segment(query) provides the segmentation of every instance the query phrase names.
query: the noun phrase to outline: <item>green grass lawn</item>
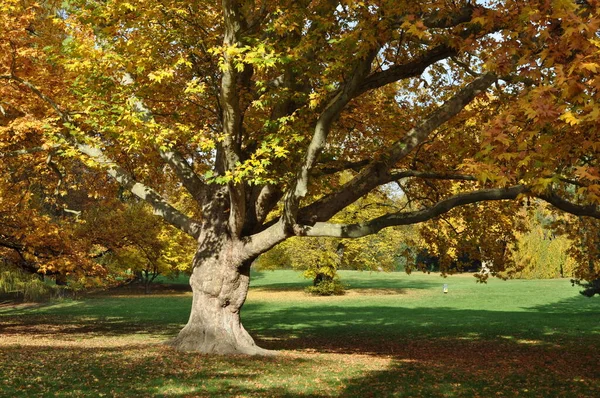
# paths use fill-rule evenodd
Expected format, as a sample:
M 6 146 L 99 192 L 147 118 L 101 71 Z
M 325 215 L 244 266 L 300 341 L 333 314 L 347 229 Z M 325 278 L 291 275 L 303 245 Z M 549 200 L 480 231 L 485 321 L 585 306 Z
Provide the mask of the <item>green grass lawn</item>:
M 160 343 L 171 337 L 186 323 L 191 303 L 190 293 L 142 296 L 116 295 L 92 297 L 78 301 L 64 301 L 40 306 L 0 307 L 0 396 L 155 396 L 178 397 L 210 396 L 359 397 L 488 397 L 495 396 L 558 397 L 600 397 L 600 371 L 597 363 L 600 346 L 600 298 L 585 298 L 566 280 L 492 280 L 487 284 L 476 284 L 472 276 L 460 275 L 443 278 L 436 275 L 342 271 L 342 281 L 350 286 L 348 295 L 337 297 L 310 297 L 302 292 L 310 282 L 294 271 L 254 272 L 251 290 L 242 314 L 244 324 L 261 346 L 282 351 L 276 358 L 220 357 L 175 352 Z M 442 294 L 442 284 L 448 283 L 449 294 Z

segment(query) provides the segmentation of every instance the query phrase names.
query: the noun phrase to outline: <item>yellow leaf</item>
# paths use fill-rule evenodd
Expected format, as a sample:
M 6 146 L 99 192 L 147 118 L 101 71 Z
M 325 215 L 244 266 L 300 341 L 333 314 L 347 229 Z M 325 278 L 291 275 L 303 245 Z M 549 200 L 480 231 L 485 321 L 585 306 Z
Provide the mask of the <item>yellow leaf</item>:
M 588 70 L 594 73 L 597 73 L 598 69 L 600 69 L 600 65 L 596 64 L 598 63 L 586 62 L 588 63 L 582 63 L 581 66 L 582 69 Z
M 600 106 L 596 105 L 595 105 L 590 113 L 586 116 L 586 120 L 589 121 L 598 121 L 600 118 Z
M 569 124 L 569 125 L 574 126 L 580 123 L 580 120 L 576 118 L 574 114 L 571 112 L 569 111 L 560 116 L 560 119 L 564 121 Z
M 552 3 L 553 8 L 556 10 L 562 9 L 568 11 L 572 11 L 576 10 L 577 7 L 574 1 L 570 0 L 554 0 Z

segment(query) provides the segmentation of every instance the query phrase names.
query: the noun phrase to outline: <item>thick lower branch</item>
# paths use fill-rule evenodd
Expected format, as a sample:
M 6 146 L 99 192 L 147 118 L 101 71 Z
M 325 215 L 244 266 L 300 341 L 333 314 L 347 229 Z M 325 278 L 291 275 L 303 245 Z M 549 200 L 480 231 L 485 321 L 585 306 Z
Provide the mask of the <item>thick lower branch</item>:
M 424 172 L 419 171 L 415 170 L 402 170 L 398 171 L 392 171 L 390 175 L 390 181 L 396 181 L 404 178 L 408 178 L 412 177 L 425 179 L 440 180 L 472 181 L 477 181 L 477 178 L 474 176 L 461 174 L 451 173 L 446 173 Z
M 553 192 L 537 195 L 535 195 L 539 198 L 547 202 L 562 211 L 578 216 L 584 216 L 596 218 L 600 219 L 600 210 L 598 206 L 592 205 L 579 205 L 571 202 L 559 196 Z
M 522 185 L 519 185 L 508 188 L 488 189 L 455 195 L 439 202 L 433 206 L 422 210 L 409 212 L 401 212 L 385 215 L 363 223 L 353 224 L 337 224 L 317 222 L 314 226 L 306 226 L 299 229 L 299 235 L 310 236 L 320 236 L 344 238 L 356 238 L 374 234 L 387 227 L 412 224 L 423 222 L 431 219 L 447 212 L 456 207 L 479 202 L 485 201 L 508 200 L 517 198 L 517 196 L 528 192 L 528 188 Z
M 161 197 L 161 195 L 152 189 L 136 181 L 113 161 L 104 154 L 100 148 L 74 141 L 71 143 L 81 152 L 91 157 L 98 163 L 107 167 L 107 173 L 134 194 L 151 205 L 155 214 L 159 215 L 171 224 L 192 236 L 197 238 L 199 235 L 200 225 L 173 207 Z M 46 103 L 51 106 L 64 123 L 74 123 L 69 114 L 61 109 L 58 104 L 29 82 L 13 75 L 8 76 L 2 75 L 0 79 L 12 80 L 21 84 L 29 89 L 39 98 Z
M 252 258 L 257 256 L 260 254 L 265 252 L 273 247 L 277 244 L 283 241 L 291 235 L 291 229 L 287 228 L 284 220 L 280 219 L 279 221 L 262 231 L 244 239 L 244 258 Z
M 79 151 L 89 156 L 101 165 L 107 167 L 107 173 L 119 183 L 138 197 L 151 205 L 155 214 L 160 216 L 170 223 L 184 232 L 192 236 L 198 238 L 200 231 L 200 224 L 194 221 L 176 209 L 163 199 L 160 194 L 151 188 L 135 180 L 119 166 L 114 163 L 111 159 L 107 158 L 99 148 L 85 144 L 75 143 Z

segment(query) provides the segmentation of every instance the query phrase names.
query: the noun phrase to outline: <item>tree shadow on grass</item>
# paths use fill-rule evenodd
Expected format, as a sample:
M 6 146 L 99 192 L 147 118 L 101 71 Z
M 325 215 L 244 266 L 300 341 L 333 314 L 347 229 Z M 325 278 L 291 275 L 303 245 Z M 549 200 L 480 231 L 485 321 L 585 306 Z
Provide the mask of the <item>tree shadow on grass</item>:
M 559 301 L 555 305 L 530 308 L 523 311 L 502 311 L 460 310 L 449 308 L 409 308 L 382 306 L 373 307 L 315 306 L 308 311 L 304 308 L 289 308 L 271 313 L 270 321 L 289 319 L 302 327 L 283 324 L 268 324 L 260 319 L 248 319 L 247 325 L 265 339 L 259 343 L 267 348 L 310 352 L 390 358 L 392 363 L 385 369 L 370 371 L 349 380 L 340 396 L 382 397 L 391 396 L 416 397 L 469 396 L 486 396 L 583 397 L 600 396 L 600 369 L 597 365 L 597 354 L 600 350 L 599 302 L 592 303 L 576 297 Z
M 262 292 L 303 292 L 305 287 L 312 285 L 312 283 L 302 281 L 297 283 L 295 282 L 284 283 L 270 284 L 269 285 L 252 287 L 249 292 L 255 291 Z
M 166 295 L 192 293 L 192 289 L 189 284 L 179 283 L 170 283 L 168 280 L 163 282 L 154 282 L 150 284 L 148 293 L 146 293 L 144 284 L 138 283 L 134 283 L 127 285 L 114 287 L 104 290 L 96 291 L 86 296 L 91 297 L 121 296 L 158 295 Z
M 173 397 L 184 396 L 223 396 L 300 396 L 289 391 L 285 384 L 278 382 L 277 378 L 292 378 L 299 371 L 311 372 L 313 366 L 322 366 L 319 362 L 300 358 L 221 357 L 177 352 L 167 347 L 143 345 L 130 345 L 123 347 L 61 347 L 43 346 L 0 346 L 0 396 L 68 396 L 89 397 L 108 396 L 142 397 L 159 396 Z M 278 374 L 273 376 L 269 372 Z
M 527 310 L 543 313 L 560 313 L 564 314 L 567 313 L 577 315 L 583 314 L 584 315 L 595 316 L 597 321 L 600 321 L 600 296 L 588 297 L 580 295 L 549 304 L 531 307 Z
M 578 297 L 557 302 L 555 306 L 546 306 L 527 309 L 523 311 L 498 311 L 445 308 L 409 308 L 392 306 L 346 305 L 332 305 L 290 306 L 274 309 L 262 303 L 248 303 L 242 315 L 246 328 L 263 340 L 270 349 L 313 350 L 321 352 L 354 353 L 384 355 L 392 353 L 387 345 L 391 341 L 407 342 L 413 339 L 460 339 L 468 341 L 485 340 L 503 340 L 526 341 L 550 345 L 572 340 L 600 340 L 600 302 L 583 306 Z
M 268 349 L 331 349 L 335 352 L 350 353 L 377 353 L 364 350 L 372 344 L 365 341 L 409 340 L 416 337 L 428 338 L 493 339 L 524 339 L 552 343 L 561 338 L 568 339 L 575 337 L 591 338 L 600 335 L 600 300 L 575 297 L 560 301 L 552 305 L 536 307 L 517 312 L 473 310 L 460 310 L 449 308 L 408 308 L 396 306 L 374 306 L 364 303 L 350 305 L 325 298 L 311 301 L 310 305 L 277 307 L 263 302 L 250 302 L 245 305 L 242 317 L 246 328 L 254 335 L 265 340 Z M 142 297 L 133 298 L 97 299 L 2 312 L 0 316 L 0 332 L 4 335 L 27 333 L 31 335 L 78 336 L 121 336 L 135 334 L 148 334 L 167 339 L 177 334 L 188 318 L 191 301 L 189 297 Z M 324 340 L 323 346 L 317 343 Z
M 521 395 L 531 397 L 585 397 L 600 396 L 600 372 L 597 368 L 594 350 L 597 346 L 588 351 L 583 347 L 552 347 L 506 343 L 495 341 L 467 343 L 450 339 L 445 341 L 433 341 L 409 344 L 403 355 L 395 355 L 391 364 L 387 369 L 365 372 L 362 376 L 351 379 L 339 396 L 356 397 L 488 397 L 496 396 L 513 397 Z
M 158 297 L 154 295 L 145 297 L 109 298 L 88 299 L 84 301 L 67 301 L 49 304 L 33 308 L 18 308 L 0 313 L 0 334 L 7 336 L 25 333 L 34 336 L 52 336 L 68 338 L 79 337 L 106 336 L 115 337 L 136 334 L 147 334 L 167 338 L 176 334 L 183 326 L 187 320 L 191 304 L 191 297 L 173 296 Z
M 302 291 L 306 287 L 312 285 L 312 283 L 309 279 L 301 278 L 298 276 L 297 280 L 293 280 L 288 282 L 275 282 L 261 281 L 259 277 L 259 281 L 253 284 L 254 280 L 251 282 L 250 291 L 254 290 L 269 291 L 294 291 L 292 290 Z
M 87 338 L 100 336 L 113 337 L 126 336 L 134 334 L 168 338 L 175 335 L 183 326 L 183 324 L 141 325 L 138 323 L 119 320 L 103 320 L 83 321 L 79 318 L 74 317 L 61 319 L 57 322 L 56 318 L 40 317 L 36 319 L 27 319 L 9 322 L 0 322 L 0 334 L 6 337 L 19 335 L 26 333 L 34 337 L 52 337 L 69 339 L 76 338 Z
M 405 294 L 411 291 L 422 291 L 430 289 L 441 288 L 441 284 L 417 280 L 418 281 L 404 280 L 392 280 L 384 278 L 371 278 L 365 279 L 355 278 L 344 278 L 340 279 L 341 283 L 346 287 L 348 293 L 356 292 L 360 294 L 363 293 L 370 294 L 377 291 L 378 295 L 393 294 Z M 313 285 L 313 281 L 308 279 L 299 279 L 298 281 L 261 284 L 251 287 L 250 291 L 273 292 L 290 292 L 295 291 L 302 292 L 307 287 Z
M 0 345 L 0 391 L 7 396 L 43 396 L 58 392 L 63 396 L 97 396 L 101 393 L 110 396 L 340 396 L 344 397 L 365 396 L 517 396 L 600 396 L 600 378 L 597 357 L 600 347 L 599 301 L 576 297 L 552 304 L 515 311 L 460 310 L 449 308 L 409 308 L 367 304 L 335 305 L 330 302 L 308 306 L 274 307 L 265 303 L 247 303 L 243 316 L 245 325 L 262 347 L 303 353 L 303 359 L 285 354 L 278 358 L 228 358 L 178 353 L 167 347 L 140 344 L 117 347 L 85 347 L 85 340 L 74 347 L 69 346 L 69 337 L 95 335 L 99 337 L 149 333 L 164 337 L 175 334 L 188 317 L 189 299 L 149 298 L 103 299 L 18 311 L 0 316 L 3 338 L 11 330 L 26 339 L 35 340 L 42 325 L 57 327 L 59 331 L 49 329 L 47 336 L 68 341 L 55 345 Z M 342 364 L 333 378 L 329 373 L 336 358 L 349 358 L 360 367 L 377 359 L 389 361 L 380 368 L 351 373 Z M 296 377 L 300 374 L 307 375 L 300 382 Z M 302 387 L 295 387 L 294 383 L 307 383 Z

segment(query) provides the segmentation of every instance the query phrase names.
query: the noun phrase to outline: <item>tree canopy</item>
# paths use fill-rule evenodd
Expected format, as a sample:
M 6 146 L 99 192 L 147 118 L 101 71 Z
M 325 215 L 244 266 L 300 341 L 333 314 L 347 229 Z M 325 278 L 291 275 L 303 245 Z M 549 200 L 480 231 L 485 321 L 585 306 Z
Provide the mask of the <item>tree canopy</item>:
M 597 0 L 465 1 L 231 1 L 219 2 L 164 0 L 38 2 L 7 0 L 0 6 L 4 17 L 0 23 L 0 148 L 2 155 L 0 242 L 5 248 L 32 247 L 27 239 L 36 234 L 58 239 L 73 221 L 68 210 L 85 211 L 91 199 L 108 200 L 122 187 L 151 206 L 155 214 L 198 241 L 191 282 L 195 294 L 190 321 L 173 343 L 180 349 L 225 353 L 263 353 L 240 324 L 239 312 L 247 294 L 250 263 L 260 254 L 292 236 L 359 238 L 392 226 L 425 222 L 450 212 L 466 223 L 510 238 L 510 223 L 523 201 L 536 198 L 574 216 L 566 222 L 586 225 L 576 230 L 584 236 L 580 258 L 582 278 L 595 279 L 600 271 L 596 267 L 600 189 L 598 164 L 600 105 L 600 5 Z M 368 193 L 391 183 L 407 198 L 406 206 L 360 220 L 334 222 L 332 217 Z M 83 260 L 86 252 L 77 240 L 68 246 Z M 50 241 L 38 240 L 40 248 L 55 247 Z M 35 234 L 25 233 L 25 224 L 35 227 Z M 341 183 L 338 175 L 343 172 L 352 175 Z M 490 207 L 481 203 L 504 200 Z

